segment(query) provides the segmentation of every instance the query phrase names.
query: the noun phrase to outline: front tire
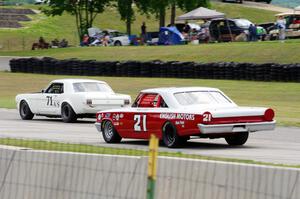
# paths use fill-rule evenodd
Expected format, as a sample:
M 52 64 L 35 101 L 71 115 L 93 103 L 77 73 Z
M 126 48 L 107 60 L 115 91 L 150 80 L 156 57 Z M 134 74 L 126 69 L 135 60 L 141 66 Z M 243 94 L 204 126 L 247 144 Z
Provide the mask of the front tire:
M 239 146 L 244 145 L 247 141 L 249 136 L 249 132 L 239 132 L 241 133 L 237 133 L 237 134 L 226 137 L 225 138 L 226 141 L 229 145 L 234 146 Z
M 163 132 L 163 142 L 166 146 L 170 148 L 174 148 L 179 147 L 187 141 L 187 138 L 181 137 L 178 135 L 176 127 L 172 124 L 173 123 L 168 122 L 163 126 L 162 130 Z
M 121 140 L 122 139 L 114 127 L 111 121 L 105 121 L 102 127 L 102 134 L 105 141 L 105 142 L 110 143 L 119 143 Z
M 62 106 L 61 110 L 61 114 L 63 122 L 68 123 L 76 122 L 77 118 L 77 116 L 73 109 L 68 103 L 64 103 Z
M 31 111 L 29 106 L 26 101 L 21 101 L 20 105 L 19 110 L 20 117 L 24 120 L 31 120 L 34 116 L 34 115 Z

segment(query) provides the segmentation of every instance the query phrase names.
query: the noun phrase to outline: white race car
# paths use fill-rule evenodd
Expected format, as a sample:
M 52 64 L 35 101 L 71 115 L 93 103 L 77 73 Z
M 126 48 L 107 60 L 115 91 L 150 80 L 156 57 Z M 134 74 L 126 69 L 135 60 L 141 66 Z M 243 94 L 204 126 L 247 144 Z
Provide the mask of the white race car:
M 106 82 L 86 79 L 60 79 L 52 81 L 46 89 L 38 93 L 20 94 L 16 96 L 16 102 L 20 115 L 23 120 L 31 120 L 36 115 L 40 115 L 50 117 L 61 117 L 64 122 L 73 122 L 77 120 L 77 118 L 94 117 L 97 111 L 128 106 L 131 102 L 131 97 L 128 95 L 120 94 L 116 94 Z

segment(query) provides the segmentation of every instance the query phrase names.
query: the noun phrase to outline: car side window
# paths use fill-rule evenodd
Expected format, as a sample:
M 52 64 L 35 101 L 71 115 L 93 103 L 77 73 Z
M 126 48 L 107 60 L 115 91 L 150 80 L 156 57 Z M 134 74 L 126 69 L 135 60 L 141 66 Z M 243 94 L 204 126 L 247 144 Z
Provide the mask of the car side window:
M 60 94 L 64 93 L 64 91 L 63 84 L 61 83 L 55 83 L 51 84 L 45 92 L 46 93 L 56 94 Z
M 151 108 L 166 108 L 168 107 L 164 100 L 163 99 L 159 94 L 153 93 L 149 93 L 145 94 L 140 94 L 137 98 L 132 107 L 136 107 Z

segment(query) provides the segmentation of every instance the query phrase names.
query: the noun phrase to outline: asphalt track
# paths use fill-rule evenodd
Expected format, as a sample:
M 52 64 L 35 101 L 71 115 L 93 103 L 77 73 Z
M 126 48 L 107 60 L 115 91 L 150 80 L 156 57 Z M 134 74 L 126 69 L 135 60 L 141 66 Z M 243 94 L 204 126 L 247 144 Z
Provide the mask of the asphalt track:
M 275 131 L 258 132 L 251 134 L 247 144 L 241 147 L 231 147 L 227 145 L 224 139 L 214 139 L 216 140 L 200 139 L 190 140 L 184 148 L 178 149 L 169 149 L 163 146 L 159 150 L 177 152 L 179 151 L 190 154 L 198 154 L 212 156 L 243 159 L 285 164 L 300 165 L 300 128 L 292 127 L 277 127 Z M 81 143 L 109 147 L 117 147 L 139 149 L 147 149 L 148 141 L 125 139 L 119 144 L 106 144 L 103 139 L 101 134 L 99 134 L 94 126 L 94 120 L 80 120 L 76 123 L 68 124 L 62 122 L 58 119 L 50 119 L 43 117 L 36 117 L 31 121 L 24 121 L 20 119 L 17 110 L 11 109 L 0 109 L 0 137 L 5 137 L 31 139 L 46 140 L 71 143 Z

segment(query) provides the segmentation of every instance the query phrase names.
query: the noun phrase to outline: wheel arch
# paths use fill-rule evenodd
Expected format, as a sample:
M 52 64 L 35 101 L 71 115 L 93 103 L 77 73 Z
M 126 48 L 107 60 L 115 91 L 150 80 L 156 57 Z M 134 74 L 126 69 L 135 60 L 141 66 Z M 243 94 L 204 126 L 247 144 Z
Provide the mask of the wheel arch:
M 20 105 L 22 102 L 26 102 L 31 112 L 33 113 L 32 110 L 33 110 L 31 106 L 30 105 L 30 104 L 27 99 L 23 98 L 22 97 L 19 101 L 18 99 L 17 106 L 18 111 L 20 109 Z
M 63 100 L 61 103 L 60 109 L 62 109 L 63 105 L 65 104 L 69 104 L 75 113 L 78 114 L 79 112 L 77 108 L 73 105 L 73 102 L 72 104 L 70 100 Z
M 103 131 L 103 125 L 108 121 L 110 121 L 116 130 L 115 124 L 114 126 L 113 122 L 111 118 L 104 118 L 101 122 L 101 131 Z

